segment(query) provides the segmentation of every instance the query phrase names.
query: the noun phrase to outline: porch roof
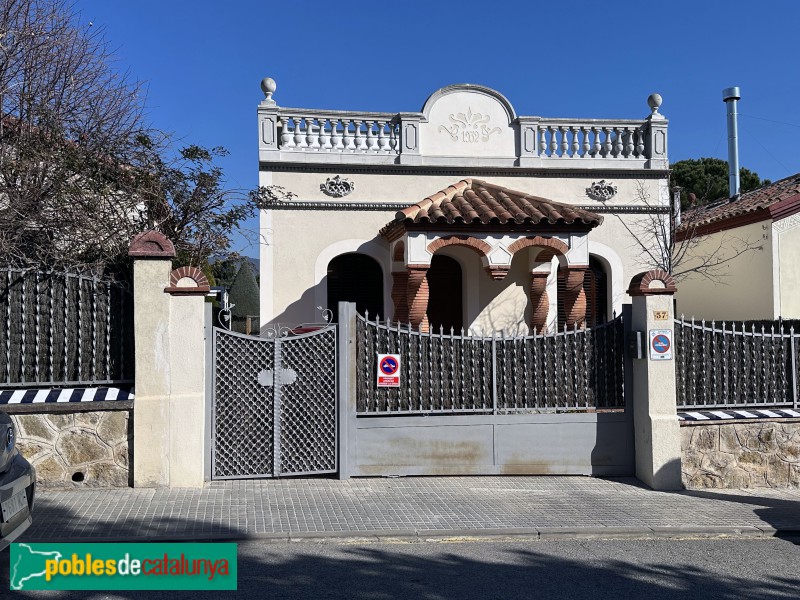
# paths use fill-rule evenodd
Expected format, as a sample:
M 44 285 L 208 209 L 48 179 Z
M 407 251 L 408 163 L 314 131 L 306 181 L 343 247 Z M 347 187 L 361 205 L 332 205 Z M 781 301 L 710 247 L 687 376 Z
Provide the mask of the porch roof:
M 466 226 L 469 230 L 499 225 L 517 229 L 521 226 L 573 226 L 579 229 L 591 229 L 602 223 L 602 216 L 573 206 L 512 190 L 477 179 L 464 179 L 396 213 L 395 218 L 380 230 L 380 235 L 392 239 L 409 226 L 414 228 Z

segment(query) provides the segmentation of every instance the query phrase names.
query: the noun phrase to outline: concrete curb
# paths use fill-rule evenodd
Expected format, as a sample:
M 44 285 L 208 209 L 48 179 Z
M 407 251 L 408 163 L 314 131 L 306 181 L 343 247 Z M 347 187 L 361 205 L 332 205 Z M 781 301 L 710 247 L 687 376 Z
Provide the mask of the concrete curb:
M 565 527 L 429 530 L 397 530 L 304 532 L 162 535 L 89 537 L 83 536 L 55 538 L 32 538 L 24 541 L 35 543 L 62 543 L 95 542 L 99 543 L 142 542 L 236 542 L 258 541 L 269 543 L 406 543 L 437 542 L 452 543 L 468 541 L 559 540 L 674 539 L 698 538 L 763 539 L 786 537 L 800 537 L 800 529 L 792 527 L 779 529 L 770 527 L 736 526 L 725 527 L 669 526 L 621 526 L 617 527 Z

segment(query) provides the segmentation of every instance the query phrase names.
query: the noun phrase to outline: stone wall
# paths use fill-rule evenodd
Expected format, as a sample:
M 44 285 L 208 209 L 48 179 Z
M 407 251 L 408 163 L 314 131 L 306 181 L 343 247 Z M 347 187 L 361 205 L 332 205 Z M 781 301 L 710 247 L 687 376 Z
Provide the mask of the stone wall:
M 681 427 L 682 441 L 682 477 L 685 487 L 690 489 L 715 488 L 800 487 L 800 421 L 774 420 L 760 420 L 731 423 L 718 421 L 701 425 L 685 424 Z
M 12 414 L 18 433 L 17 446 L 21 454 L 36 467 L 38 484 L 45 487 L 129 487 L 129 474 L 130 454 L 133 448 L 130 421 L 131 410 L 107 410 L 24 414 Z

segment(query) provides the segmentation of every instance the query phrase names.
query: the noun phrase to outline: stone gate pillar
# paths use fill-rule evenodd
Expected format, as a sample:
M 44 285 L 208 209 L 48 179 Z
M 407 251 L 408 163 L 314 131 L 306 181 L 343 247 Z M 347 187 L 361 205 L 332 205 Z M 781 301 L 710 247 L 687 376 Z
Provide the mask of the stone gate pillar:
M 205 476 L 204 462 L 208 441 L 206 432 L 205 361 L 205 297 L 209 290 L 208 281 L 197 267 L 183 267 L 171 270 L 171 260 L 176 255 L 172 243 L 162 234 L 150 231 L 137 235 L 131 244 L 129 254 L 134 260 L 134 305 L 135 375 L 133 478 L 135 487 L 202 487 Z
M 633 410 L 636 477 L 655 490 L 676 490 L 682 488 L 681 475 L 681 440 L 677 414 L 673 331 L 674 327 L 673 298 L 676 289 L 673 278 L 663 270 L 654 270 L 634 276 L 627 292 L 632 298 L 632 330 L 639 333 L 643 342 L 643 357 L 633 360 Z

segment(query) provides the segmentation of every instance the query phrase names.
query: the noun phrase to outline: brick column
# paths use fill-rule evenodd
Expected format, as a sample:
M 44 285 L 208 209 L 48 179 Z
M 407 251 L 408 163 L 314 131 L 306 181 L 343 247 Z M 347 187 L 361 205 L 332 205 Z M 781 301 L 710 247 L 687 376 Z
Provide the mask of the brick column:
M 427 314 L 427 309 L 429 294 L 428 283 L 426 277 L 429 267 L 428 265 L 408 265 L 407 290 L 408 320 L 414 328 L 427 332 L 429 328 L 429 324 Z
M 549 310 L 549 300 L 546 288 L 549 272 L 532 271 L 529 292 L 529 296 L 531 304 L 531 314 L 530 327 L 534 329 L 538 332 L 542 332 L 545 329 Z
M 392 320 L 396 322 L 406 323 L 409 321 L 407 288 L 409 275 L 407 271 L 392 272 L 393 286 L 391 295 L 394 305 L 394 311 Z
M 585 273 L 588 268 L 587 264 L 578 266 L 572 266 L 564 268 L 565 274 L 565 291 L 563 301 L 565 321 L 568 328 L 572 328 L 576 324 L 580 327 L 585 324 L 586 316 L 586 298 L 583 286 Z

